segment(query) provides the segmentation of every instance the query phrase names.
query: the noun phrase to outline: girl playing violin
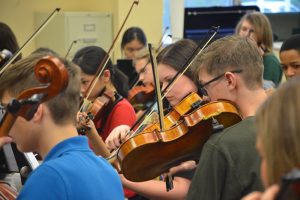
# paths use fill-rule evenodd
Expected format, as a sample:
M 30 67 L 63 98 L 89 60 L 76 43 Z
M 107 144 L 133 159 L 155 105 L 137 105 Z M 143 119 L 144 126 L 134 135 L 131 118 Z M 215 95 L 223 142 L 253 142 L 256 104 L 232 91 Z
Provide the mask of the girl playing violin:
M 122 73 L 115 68 L 109 59 L 107 64 L 103 73 L 97 82 L 90 95 L 88 100 L 94 101 L 98 97 L 102 95 L 105 91 L 109 91 L 113 93 L 112 99 L 112 103 L 110 104 L 110 108 L 106 108 L 106 113 L 102 113 L 102 116 L 93 116 L 96 117 L 94 121 L 98 132 L 104 141 L 111 131 L 117 126 L 125 124 L 131 126 L 136 120 L 134 111 L 132 107 L 128 101 L 121 96 L 126 96 L 126 89 L 124 89 L 126 79 Z M 82 70 L 81 75 L 81 93 L 85 94 L 101 62 L 107 53 L 101 48 L 94 46 L 90 46 L 82 49 L 77 52 L 73 58 L 73 62 L 79 66 Z
M 123 185 L 141 195 L 150 199 L 185 199 L 193 174 L 192 170 L 187 172 L 176 174 L 173 181 L 174 187 L 171 191 L 167 192 L 165 182 L 158 180 L 152 180 L 144 182 L 132 182 L 126 179 L 124 176 L 120 175 Z M 193 41 L 184 39 L 177 42 L 167 47 L 161 51 L 157 57 L 159 77 L 161 83 L 163 88 L 164 88 L 175 75 L 179 70 L 187 61 L 193 53 L 197 46 Z M 192 92 L 197 92 L 197 82 L 193 77 L 191 70 L 192 69 L 188 69 L 186 73 L 181 77 L 180 77 L 166 97 L 172 106 L 174 106 L 180 102 L 187 95 Z M 119 138 L 123 136 L 118 133 L 113 134 L 107 139 L 106 143 L 111 147 L 119 146 Z
M 246 196 L 243 200 L 257 200 L 262 199 L 271 200 L 275 199 L 276 195 L 279 191 L 279 184 L 282 177 L 295 168 L 299 170 L 300 156 L 299 142 L 300 138 L 300 127 L 299 123 L 300 111 L 300 81 L 299 77 L 289 79 L 289 81 L 277 89 L 269 99 L 261 106 L 256 115 L 257 134 L 256 143 L 256 147 L 261 157 L 261 175 L 264 185 L 267 190 L 263 193 L 259 192 L 254 192 Z M 282 199 L 299 199 L 299 189 L 297 196 L 293 190 L 289 190 L 289 196 L 284 195 Z M 286 123 L 278 123 L 284 119 Z M 297 184 L 299 184 L 299 176 L 298 180 Z
M 152 66 L 151 68 L 149 49 L 144 48 L 137 52 L 135 56 L 136 60 L 135 61 L 135 69 L 139 77 L 138 81 L 142 83 L 144 86 L 139 86 L 132 88 L 129 92 L 128 98 L 130 102 L 131 102 L 137 113 L 137 118 L 143 114 L 145 109 L 149 103 L 151 104 L 154 99 L 154 90 L 153 86 L 154 84 Z M 110 149 L 114 149 L 120 146 L 121 142 L 120 138 L 124 138 L 128 131 L 131 127 L 126 125 L 122 125 L 114 129 L 108 137 L 107 140 L 108 146 Z

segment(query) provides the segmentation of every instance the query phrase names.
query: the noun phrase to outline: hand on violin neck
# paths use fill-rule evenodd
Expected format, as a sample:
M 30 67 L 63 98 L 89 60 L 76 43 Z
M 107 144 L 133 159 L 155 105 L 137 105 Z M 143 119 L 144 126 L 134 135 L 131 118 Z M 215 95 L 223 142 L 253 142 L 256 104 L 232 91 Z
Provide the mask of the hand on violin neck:
M 0 147 L 3 147 L 4 145 L 12 142 L 12 138 L 7 136 L 2 136 L 4 137 L 0 137 Z
M 202 98 L 202 102 L 201 103 L 202 105 L 210 102 L 211 101 L 210 97 L 204 95 Z
M 91 116 L 84 112 L 78 112 L 77 115 L 77 129 L 80 130 L 84 130 L 87 135 L 87 136 L 92 133 L 94 134 L 98 134 L 95 126 L 93 120 L 92 122 Z
M 130 127 L 127 125 L 120 125 L 116 127 L 111 131 L 111 132 L 108 137 L 107 137 L 105 142 L 109 150 L 113 150 L 119 147 L 130 135 L 131 134 L 128 134 L 130 130 Z
M 163 174 L 162 175 L 163 180 L 165 180 L 168 176 L 172 176 L 177 173 L 179 172 L 191 170 L 195 169 L 197 167 L 197 163 L 195 161 L 191 160 L 189 161 L 187 161 L 183 162 L 177 166 L 170 168 L 168 172 Z

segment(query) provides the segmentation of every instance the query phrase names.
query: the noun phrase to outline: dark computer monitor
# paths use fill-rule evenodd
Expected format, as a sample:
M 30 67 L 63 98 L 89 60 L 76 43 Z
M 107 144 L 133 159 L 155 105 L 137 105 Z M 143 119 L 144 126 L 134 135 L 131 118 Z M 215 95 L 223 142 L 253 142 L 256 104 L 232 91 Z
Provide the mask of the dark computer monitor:
M 128 77 L 129 81 L 129 86 L 131 87 L 138 79 L 138 75 L 135 70 L 133 62 L 133 60 L 129 59 L 118 59 L 117 61 L 117 65 L 120 70 Z
M 233 34 L 235 30 L 236 25 L 243 15 L 250 12 L 259 11 L 259 8 L 256 6 L 233 6 L 231 7 L 212 7 L 190 8 L 185 8 L 184 17 L 184 38 L 192 39 L 198 43 L 205 37 L 212 26 L 220 26 L 217 37 L 222 37 Z

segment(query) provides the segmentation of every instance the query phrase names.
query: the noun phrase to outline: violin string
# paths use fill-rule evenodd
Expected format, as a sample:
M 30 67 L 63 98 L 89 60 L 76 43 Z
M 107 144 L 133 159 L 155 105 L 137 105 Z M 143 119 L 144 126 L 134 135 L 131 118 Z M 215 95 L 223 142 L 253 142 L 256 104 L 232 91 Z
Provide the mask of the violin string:
M 210 42 L 215 36 L 217 33 L 217 31 L 214 31 L 214 33 L 212 35 L 203 46 L 193 58 L 191 62 L 186 66 L 182 72 L 183 73 L 179 73 L 178 77 L 177 75 L 176 77 L 167 88 L 165 93 L 163 95 L 163 99 L 166 96 L 173 87 L 178 79 L 184 75 L 184 74 L 189 68 L 193 63 L 195 58 L 202 53 L 205 48 L 207 47 Z
M 192 55 L 190 59 L 189 58 L 187 62 L 182 68 L 183 70 L 178 71 L 178 72 L 175 77 L 171 80 L 170 84 L 163 90 L 163 94 L 165 94 L 162 97 L 163 100 L 170 90 L 170 89 L 167 88 L 172 88 L 177 80 L 182 76 L 191 65 L 196 57 L 198 55 L 199 55 L 214 37 L 217 34 L 219 27 L 212 27 L 211 31 L 210 29 L 208 33 L 209 34 L 212 30 L 213 32 L 213 34 L 211 35 L 207 41 L 198 52 L 197 51 L 200 48 L 202 44 L 202 42 L 200 43 L 195 51 Z M 138 132 L 145 122 L 154 111 L 154 106 L 156 102 L 154 101 L 151 105 L 135 123 L 126 134 L 125 138 L 126 137 L 129 136 L 129 138 L 127 140 L 132 138 L 138 134 Z M 122 145 L 119 146 L 119 147 L 115 149 L 107 159 L 108 160 L 113 158 L 118 155 L 118 151 L 119 151 Z M 139 125 L 135 131 L 133 132 L 132 132 L 135 126 L 137 126 L 138 123 Z M 194 55 L 196 51 L 198 54 Z
M 174 78 L 171 81 L 167 87 L 163 90 L 163 94 L 162 99 L 166 98 L 165 97 L 172 88 L 178 79 L 186 72 L 193 62 L 195 57 L 200 54 L 213 38 L 214 38 L 218 31 L 219 27 L 214 27 L 207 33 L 209 33 L 212 31 L 214 31 L 212 35 L 209 38 L 206 43 L 202 46 L 202 42 L 200 43 L 195 51 L 185 65 L 184 64 L 182 70 L 178 71 L 178 72 Z M 145 111 L 142 116 L 141 116 L 127 133 L 126 135 L 127 137 L 130 133 L 131 136 L 135 136 L 143 125 L 144 125 L 146 121 L 149 117 L 154 111 L 154 106 L 156 102 L 154 101 L 149 108 L 149 111 Z M 132 132 L 134 128 L 138 123 L 139 125 L 134 132 Z M 201 47 L 201 48 L 198 52 L 197 50 Z M 142 121 L 143 117 L 145 119 Z
M 31 36 L 14 55 L 10 60 L 9 59 L 2 68 L 0 72 L 0 76 L 7 68 L 20 54 L 25 47 L 37 36 L 56 15 L 60 10 L 60 8 L 56 8 L 49 16 L 41 25 Z

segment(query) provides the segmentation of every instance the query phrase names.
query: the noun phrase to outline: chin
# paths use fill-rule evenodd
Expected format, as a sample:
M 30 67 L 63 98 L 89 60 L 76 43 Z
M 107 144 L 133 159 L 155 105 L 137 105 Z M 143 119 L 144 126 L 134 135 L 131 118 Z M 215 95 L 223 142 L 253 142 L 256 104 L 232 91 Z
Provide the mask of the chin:
M 23 153 L 28 152 L 32 152 L 32 149 L 29 148 L 25 146 L 17 144 L 17 149 L 21 152 L 25 152 Z

